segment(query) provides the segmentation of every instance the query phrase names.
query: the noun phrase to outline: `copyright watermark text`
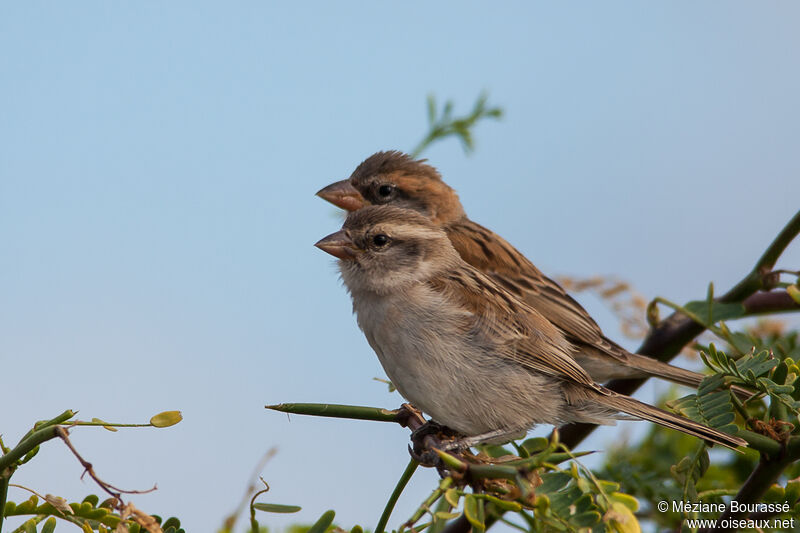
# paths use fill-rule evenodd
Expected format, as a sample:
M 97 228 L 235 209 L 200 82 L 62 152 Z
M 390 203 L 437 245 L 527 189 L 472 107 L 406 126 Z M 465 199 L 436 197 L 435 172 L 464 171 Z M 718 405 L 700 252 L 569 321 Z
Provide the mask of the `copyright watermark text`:
M 659 512 L 671 512 L 684 514 L 691 513 L 722 513 L 726 511 L 737 514 L 765 513 L 775 515 L 789 512 L 792 507 L 788 502 L 778 503 L 742 503 L 732 500 L 727 504 L 722 503 L 681 501 L 681 500 L 670 501 L 662 500 L 657 503 L 656 507 Z M 796 518 L 767 518 L 763 519 L 743 518 L 726 518 L 721 521 L 712 519 L 687 519 L 686 525 L 690 527 L 709 528 L 719 527 L 735 529 L 751 529 L 766 528 L 791 529 L 795 528 L 797 522 Z

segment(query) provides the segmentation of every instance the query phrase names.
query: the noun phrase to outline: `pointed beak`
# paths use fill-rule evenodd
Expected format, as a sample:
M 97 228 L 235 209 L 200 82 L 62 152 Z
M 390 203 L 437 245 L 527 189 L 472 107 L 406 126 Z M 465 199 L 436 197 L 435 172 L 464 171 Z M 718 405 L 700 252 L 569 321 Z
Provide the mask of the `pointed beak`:
M 354 244 L 347 235 L 344 230 L 340 230 L 323 238 L 315 244 L 316 247 L 342 260 L 353 260 L 357 254 L 358 250 Z
M 316 195 L 342 209 L 349 211 L 355 211 L 365 206 L 367 202 L 355 187 L 350 184 L 349 180 L 343 180 L 331 184 L 318 191 Z

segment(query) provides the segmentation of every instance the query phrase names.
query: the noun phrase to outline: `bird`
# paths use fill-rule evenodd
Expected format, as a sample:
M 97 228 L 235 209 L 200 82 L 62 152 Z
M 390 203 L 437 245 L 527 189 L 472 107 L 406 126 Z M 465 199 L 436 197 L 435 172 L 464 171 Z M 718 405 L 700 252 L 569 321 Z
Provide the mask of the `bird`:
M 488 275 L 463 260 L 440 225 L 416 211 L 392 206 L 367 206 L 348 214 L 342 229 L 323 238 L 314 245 L 337 258 L 341 277 L 351 297 L 356 320 L 391 381 L 402 396 L 438 423 L 470 438 L 472 442 L 504 442 L 521 436 L 538 423 L 557 424 L 576 422 L 611 424 L 627 415 L 656 423 L 727 447 L 747 446 L 744 440 L 612 391 L 595 382 L 572 356 L 577 348 L 551 321 Z
M 606 337 L 591 315 L 555 281 L 543 274 L 531 261 L 499 235 L 471 220 L 465 212 L 456 192 L 442 180 L 440 173 L 423 159 L 418 161 L 401 151 L 381 151 L 363 161 L 347 179 L 330 184 L 317 192 L 318 196 L 350 213 L 369 205 L 390 205 L 415 211 L 425 216 L 444 230 L 461 258 L 534 308 L 557 328 L 576 349 L 572 355 L 596 382 L 605 382 L 614 379 L 657 377 L 694 388 L 698 387 L 705 376 L 625 349 Z M 746 396 L 751 394 L 743 390 L 734 392 Z

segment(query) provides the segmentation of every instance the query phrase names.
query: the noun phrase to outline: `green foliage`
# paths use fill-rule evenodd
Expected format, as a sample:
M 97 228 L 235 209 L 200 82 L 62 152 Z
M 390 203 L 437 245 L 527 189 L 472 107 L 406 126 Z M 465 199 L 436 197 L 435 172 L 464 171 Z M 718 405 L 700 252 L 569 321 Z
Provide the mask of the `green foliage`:
M 181 416 L 179 411 L 167 411 L 154 416 L 149 423 L 139 424 L 111 423 L 95 418 L 90 421 L 71 420 L 76 415 L 74 411 L 68 410 L 52 419 L 37 422 L 21 439 L 15 447 L 9 449 L 0 439 L 0 448 L 4 452 L 0 459 L 0 531 L 5 517 L 20 516 L 32 516 L 21 527 L 26 532 L 36 531 L 39 523 L 44 522 L 41 532 L 53 532 L 59 520 L 70 522 L 86 531 L 111 532 L 123 521 L 131 533 L 138 533 L 151 523 L 160 524 L 163 533 L 183 533 L 179 519 L 172 517 L 162 523 L 161 518 L 155 515 L 151 516 L 138 510 L 130 504 L 124 505 L 120 498 L 121 491 L 102 481 L 95 475 L 91 464 L 82 459 L 68 439 L 68 429 L 77 426 L 95 426 L 114 431 L 119 427 L 168 427 L 180 422 Z M 81 463 L 89 475 L 105 491 L 116 496 L 100 503 L 99 496 L 89 495 L 80 502 L 69 503 L 63 498 L 51 495 L 41 496 L 29 489 L 34 494 L 26 500 L 18 503 L 7 499 L 10 480 L 16 470 L 35 458 L 42 443 L 58 438 L 62 440 Z
M 704 443 L 700 443 L 696 452 L 692 457 L 685 457 L 671 468 L 671 474 L 682 487 L 682 499 L 685 501 L 698 501 L 698 494 L 696 485 L 699 480 L 707 471 L 710 465 L 710 461 L 707 449 Z
M 487 102 L 488 96 L 483 92 L 477 99 L 471 112 L 463 116 L 453 117 L 453 109 L 454 105 L 451 100 L 446 101 L 440 112 L 434 96 L 429 94 L 427 101 L 427 115 L 429 126 L 429 131 L 425 136 L 410 153 L 414 158 L 418 156 L 433 143 L 451 136 L 457 137 L 461 142 L 465 152 L 470 153 L 474 148 L 474 142 L 472 130 L 479 121 L 487 118 L 498 119 L 502 117 L 503 112 L 500 107 L 488 107 Z
M 700 318 L 704 325 L 709 326 L 717 323 L 721 321 L 736 319 L 746 316 L 746 311 L 744 306 L 741 302 L 731 303 L 724 303 L 716 301 L 712 299 L 697 301 L 691 301 L 684 306 L 685 309 Z M 714 296 L 712 291 L 711 296 Z
M 328 510 L 322 514 L 318 520 L 313 525 L 292 525 L 287 529 L 286 533 L 326 533 L 337 528 L 332 524 L 335 517 L 335 512 L 332 510 Z M 360 526 L 355 526 L 351 532 L 352 533 L 359 533 L 356 528 L 361 529 Z
M 540 438 L 527 440 L 514 446 L 519 456 L 501 446 L 483 446 L 480 455 L 463 454 L 460 458 L 449 456 L 442 467 L 449 473 L 418 509 L 399 529 L 401 533 L 407 529 L 415 531 L 441 531 L 443 524 L 463 514 L 474 530 L 479 531 L 489 527 L 504 514 L 503 521 L 518 528 L 534 532 L 559 531 L 639 531 L 638 522 L 634 514 L 638 508 L 635 498 L 620 491 L 619 483 L 600 479 L 578 463 L 572 454 L 564 452 L 555 437 L 550 441 Z M 571 459 L 564 469 L 557 464 Z
M 796 398 L 800 397 L 800 382 L 796 379 L 800 373 L 797 363 L 787 356 L 782 361 L 775 358 L 772 353 L 766 350 L 756 353 L 754 348 L 747 354 L 735 359 L 718 350 L 711 343 L 707 354 L 701 351 L 701 356 L 706 364 L 718 374 L 706 379 L 701 386 L 698 395 L 705 394 L 710 397 L 711 385 L 720 382 L 724 379 L 727 383 L 746 386 L 769 398 L 772 403 L 779 402 L 788 408 L 796 415 L 800 414 L 800 402 Z
M 255 502 L 260 495 L 269 491 L 269 485 L 261 479 L 264 485 L 263 489 L 254 493 L 250 499 L 250 533 L 256 533 L 267 529 L 260 525 L 256 517 L 256 511 L 275 513 L 295 513 L 301 510 L 301 506 Z M 227 518 L 220 533 L 229 533 L 232 531 L 239 513 L 237 511 Z M 245 498 L 249 497 L 250 491 L 255 489 L 250 488 Z M 267 457 L 271 457 L 271 452 L 268 452 Z
M 302 509 L 300 506 L 292 505 L 275 504 L 261 503 L 255 503 L 253 506 L 254 509 L 265 512 L 282 513 L 293 513 L 298 512 Z
M 734 405 L 731 400 L 731 393 L 728 389 L 720 390 L 724 383 L 724 376 L 718 374 L 705 378 L 698 389 L 698 393 L 690 395 L 668 404 L 675 410 L 685 416 L 709 426 L 731 434 L 737 434 L 737 427 L 733 422 L 736 418 Z
M 56 527 L 57 519 L 73 523 L 87 531 L 110 532 L 114 530 L 123 519 L 114 508 L 115 503 L 111 498 L 99 503 L 98 495 L 89 495 L 80 502 L 67 503 L 63 499 L 47 495 L 42 501 L 36 494 L 26 500 L 18 503 L 10 501 L 6 502 L 3 513 L 4 517 L 21 516 L 31 516 L 24 527 L 29 528 L 44 520 L 42 532 L 51 531 Z M 164 533 L 184 533 L 177 518 L 171 517 L 164 521 L 157 515 L 151 516 L 161 527 Z M 145 531 L 140 524 L 132 520 L 126 520 L 130 533 L 139 533 Z
M 733 358 L 712 345 L 704 348 L 700 354 L 713 373 L 702 382 L 696 393 L 668 403 L 681 414 L 718 429 L 750 438 L 784 438 L 786 449 L 777 456 L 787 464 L 781 483 L 766 485 L 761 502 L 791 503 L 792 511 L 776 517 L 800 517 L 799 486 L 794 478 L 800 475 L 800 467 L 795 461 L 800 455 L 791 435 L 791 427 L 787 422 L 796 420 L 798 367 L 787 355 L 796 349 L 797 333 L 777 334 L 775 329 L 763 328 L 760 335 L 756 329 L 747 333 L 755 349 L 738 358 Z M 622 489 L 643 501 L 643 510 L 638 513 L 643 522 L 654 524 L 658 529 L 678 530 L 686 518 L 719 518 L 719 512 L 673 512 L 671 505 L 667 513 L 656 510 L 656 502 L 688 501 L 724 504 L 728 498 L 738 497 L 739 490 L 760 467 L 764 460 L 753 448 L 740 454 L 721 450 L 709 455 L 706 445 L 682 434 L 653 427 L 643 441 L 630 445 L 621 445 L 609 452 L 606 462 L 597 475 L 620 481 Z M 741 403 L 725 388 L 733 384 L 753 390 L 755 395 Z M 765 437 L 738 429 L 737 423 L 745 422 Z M 781 354 L 777 357 L 765 348 L 769 346 Z M 682 458 L 674 464 L 670 464 L 676 456 Z

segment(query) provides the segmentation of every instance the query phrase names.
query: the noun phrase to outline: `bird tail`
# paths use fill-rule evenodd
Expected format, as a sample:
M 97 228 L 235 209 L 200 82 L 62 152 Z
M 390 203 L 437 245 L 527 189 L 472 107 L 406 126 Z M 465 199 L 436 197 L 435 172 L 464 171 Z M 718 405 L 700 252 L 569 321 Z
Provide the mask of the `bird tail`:
M 718 444 L 734 449 L 738 446 L 747 446 L 747 442 L 742 439 L 709 427 L 684 417 L 638 401 L 632 398 L 615 393 L 607 389 L 599 388 L 598 393 L 598 401 L 604 406 L 660 425 L 669 428 Z
M 675 383 L 697 389 L 702 381 L 706 376 L 697 372 L 692 371 L 677 367 L 650 357 L 633 353 L 626 353 L 631 365 L 649 376 L 663 378 Z M 749 399 L 754 393 L 740 387 L 732 386 L 731 391 L 741 399 Z

